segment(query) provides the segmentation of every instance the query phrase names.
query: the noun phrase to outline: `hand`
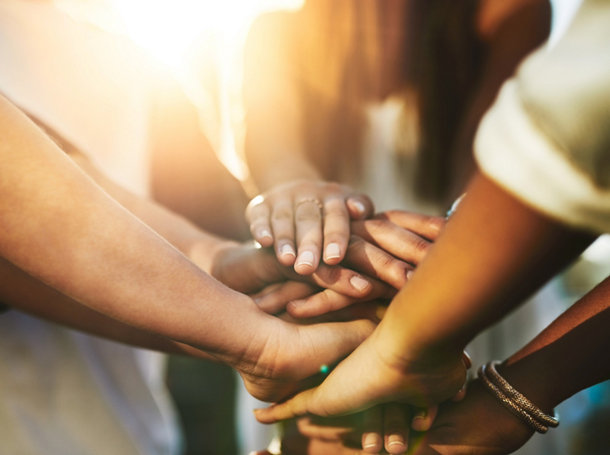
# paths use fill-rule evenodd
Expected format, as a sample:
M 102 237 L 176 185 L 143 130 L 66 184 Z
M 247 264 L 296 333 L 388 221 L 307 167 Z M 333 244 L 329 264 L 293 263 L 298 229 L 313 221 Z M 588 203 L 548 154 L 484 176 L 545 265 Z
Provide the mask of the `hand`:
M 273 405 L 269 408 L 256 410 L 256 418 L 263 423 L 269 423 L 307 414 L 330 416 L 351 413 L 368 408 L 376 404 L 391 402 L 407 403 L 419 407 L 428 407 L 446 400 L 454 396 L 464 383 L 466 376 L 466 366 L 459 355 L 454 358 L 440 358 L 431 353 L 422 359 L 416 358 L 407 361 L 408 356 L 402 354 L 398 356 L 392 354 L 392 345 L 384 345 L 375 335 L 377 330 L 374 335 L 366 339 L 356 350 L 340 363 L 318 387 L 300 393 L 285 402 Z
M 425 256 L 432 244 L 444 226 L 445 220 L 442 218 L 395 210 L 379 214 L 372 219 L 351 222 L 352 235 L 343 265 L 388 284 L 397 291 L 405 285 L 417 265 Z M 339 295 L 334 289 L 328 289 L 306 300 L 297 300 L 289 303 L 286 309 L 289 314 L 297 318 L 308 318 L 338 310 L 354 303 L 357 299 L 344 295 Z M 392 298 L 394 294 L 386 289 L 384 293 L 377 285 L 378 292 L 370 294 L 367 298 Z
M 346 455 L 386 453 L 391 454 L 400 454 L 406 452 L 409 429 L 408 422 L 409 408 L 402 405 L 391 404 L 375 407 L 361 413 L 343 417 L 325 418 L 310 416 L 288 421 L 282 423 L 282 430 L 281 451 L 282 455 L 325 455 L 329 454 Z M 258 451 L 258 455 L 269 455 L 268 451 Z
M 499 401 L 486 390 L 479 380 L 470 382 L 466 396 L 461 402 L 447 402 L 440 406 L 438 415 L 431 429 L 426 433 L 413 433 L 409 445 L 409 454 L 416 455 L 500 455 L 512 453 L 528 441 L 534 432 L 502 406 Z
M 268 249 L 258 248 L 253 245 L 249 245 L 232 242 L 224 242 L 217 245 L 215 253 L 211 254 L 207 251 L 199 252 L 197 248 L 192 248 L 191 259 L 198 265 L 204 262 L 213 262 L 207 266 L 211 275 L 227 286 L 242 293 L 251 294 L 259 293 L 272 284 L 283 283 L 287 280 L 305 282 L 312 286 L 299 286 L 306 291 L 299 291 L 304 296 L 314 285 L 316 290 L 323 288 L 329 288 L 341 295 L 346 295 L 356 298 L 370 298 L 375 294 L 382 292 L 375 290 L 383 286 L 378 282 L 352 270 L 337 266 L 330 266 L 324 265 L 318 268 L 315 273 L 305 277 L 297 274 L 291 268 L 282 266 Z
M 298 432 L 312 441 L 321 440 L 328 442 L 332 441 L 339 446 L 343 446 L 347 448 L 362 448 L 363 453 L 377 454 L 386 449 L 384 453 L 393 454 L 401 454 L 406 452 L 409 433 L 409 422 L 410 410 L 408 406 L 392 403 L 391 404 L 379 405 L 356 414 L 341 417 L 325 418 L 310 416 L 297 419 Z M 325 452 L 314 452 L 310 450 L 308 454 L 313 455 Z
M 322 366 L 334 364 L 354 350 L 374 330 L 374 323 L 365 319 L 343 322 L 333 322 L 299 325 L 287 322 L 273 317 L 271 327 L 268 318 L 263 326 L 253 329 L 257 333 L 251 345 L 234 367 L 238 370 L 250 395 L 264 401 L 277 401 L 320 381 Z
M 350 219 L 363 219 L 372 215 L 374 210 L 372 202 L 367 196 L 355 193 L 351 188 L 335 183 L 301 180 L 280 185 L 252 199 L 247 207 L 246 215 L 254 239 L 265 247 L 273 245 L 278 259 L 283 265 L 292 266 L 299 274 L 310 274 L 319 266 L 321 251 L 324 251 L 323 260 L 326 264 L 333 265 L 337 264 L 344 258 L 349 238 Z

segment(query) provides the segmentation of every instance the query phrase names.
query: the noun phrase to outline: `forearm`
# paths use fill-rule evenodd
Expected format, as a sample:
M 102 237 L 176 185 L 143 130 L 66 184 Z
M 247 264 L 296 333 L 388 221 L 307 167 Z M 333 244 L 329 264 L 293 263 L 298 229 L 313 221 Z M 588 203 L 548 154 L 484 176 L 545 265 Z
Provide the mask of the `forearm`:
M 544 217 L 522 204 L 483 176 L 477 176 L 469 187 L 467 196 L 408 284 L 404 287 L 391 304 L 378 332 L 382 339 L 397 340 L 398 349 L 413 353 L 417 357 L 427 349 L 440 347 L 452 356 L 458 356 L 465 345 L 481 330 L 500 318 L 552 276 L 572 261 L 595 237 L 589 234 L 570 230 Z
M 202 230 L 188 220 L 151 200 L 136 195 L 126 190 L 107 177 L 101 172 L 82 154 L 69 153 L 72 159 L 99 185 L 114 199 L 133 214 L 193 261 L 206 273 L 211 274 L 216 253 L 220 249 L 229 245 L 235 245 L 234 241 L 218 237 Z
M 510 357 L 499 369 L 508 382 L 537 405 L 544 409 L 549 410 L 579 391 L 610 378 L 610 363 L 605 361 L 610 344 L 608 329 L 610 325 L 610 276 L 592 291 L 561 315 L 524 348 Z
M 0 171 L 0 209 L 3 219 L 0 241 L 0 254 L 19 268 L 64 294 L 94 310 L 133 326 L 199 347 L 213 354 L 226 354 L 230 358 L 239 358 L 251 342 L 248 331 L 253 315 L 258 316 L 254 303 L 247 297 L 230 290 L 209 277 L 161 238 L 109 197 L 63 155 L 56 146 L 19 111 L 2 98 L 0 108 L 3 141 L 0 149 L 3 165 Z
M 3 259 L 0 259 L 0 301 L 29 314 L 74 329 L 93 335 L 133 346 L 174 354 L 186 354 L 201 358 L 213 358 L 203 352 L 194 348 L 160 336 L 140 330 L 92 310 L 78 303 L 30 276 Z

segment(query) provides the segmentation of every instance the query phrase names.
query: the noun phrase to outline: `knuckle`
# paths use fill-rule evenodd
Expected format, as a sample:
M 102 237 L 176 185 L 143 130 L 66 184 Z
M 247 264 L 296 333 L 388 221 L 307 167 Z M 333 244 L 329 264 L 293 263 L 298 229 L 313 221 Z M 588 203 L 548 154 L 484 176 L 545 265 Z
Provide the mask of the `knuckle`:
M 444 218 L 438 217 L 429 217 L 426 224 L 427 224 L 428 230 L 436 235 L 441 232 L 445 225 L 446 221 Z
M 291 210 L 290 207 L 286 206 L 282 205 L 284 206 L 275 207 L 272 213 L 272 220 L 277 221 L 284 221 L 291 220 L 293 215 Z
M 337 266 L 328 266 L 326 267 L 320 267 L 315 275 L 321 280 L 323 284 L 329 286 L 334 284 L 340 281 L 342 276 L 342 269 Z
M 423 258 L 427 253 L 431 245 L 429 242 L 424 239 L 420 238 L 418 238 L 413 241 L 412 247 L 418 259 L 423 259 Z
M 295 222 L 319 221 L 321 218 L 321 214 L 317 207 L 310 208 L 308 207 L 299 207 L 295 214 Z
M 326 185 L 326 187 L 329 192 L 336 193 L 341 193 L 343 192 L 343 188 L 342 185 L 336 182 L 328 182 Z

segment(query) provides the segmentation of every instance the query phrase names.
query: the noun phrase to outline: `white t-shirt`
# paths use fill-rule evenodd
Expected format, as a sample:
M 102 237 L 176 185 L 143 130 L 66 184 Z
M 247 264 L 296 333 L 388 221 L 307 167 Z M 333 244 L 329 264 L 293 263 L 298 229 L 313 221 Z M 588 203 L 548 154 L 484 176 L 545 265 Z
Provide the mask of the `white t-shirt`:
M 601 233 L 610 231 L 610 2 L 603 0 L 585 0 L 566 32 L 554 45 L 542 48 L 525 60 L 514 78 L 505 83 L 496 102 L 482 121 L 475 141 L 475 154 L 481 170 L 505 189 L 532 207 L 562 222 Z
M 13 311 L 0 315 L 0 452 L 13 455 L 27 454 L 64 455 L 106 454 L 119 455 L 167 455 L 179 453 L 180 437 L 173 408 L 164 384 L 164 356 L 90 336 Z M 17 104 L 38 117 L 88 154 L 105 173 L 125 187 L 139 194 L 147 192 L 147 86 L 146 60 L 134 46 L 123 37 L 111 35 L 86 23 L 73 20 L 49 1 L 1 0 L 0 5 L 0 91 Z

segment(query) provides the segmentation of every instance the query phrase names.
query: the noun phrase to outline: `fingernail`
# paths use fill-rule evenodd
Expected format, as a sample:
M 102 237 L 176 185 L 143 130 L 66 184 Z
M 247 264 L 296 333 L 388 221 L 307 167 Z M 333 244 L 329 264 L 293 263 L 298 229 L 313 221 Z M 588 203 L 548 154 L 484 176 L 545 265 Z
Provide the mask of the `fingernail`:
M 280 255 L 285 256 L 285 255 L 294 256 L 296 255 L 294 251 L 294 250 L 290 244 L 283 244 L 280 248 Z
M 381 440 L 378 435 L 374 433 L 371 433 L 364 436 L 362 445 L 363 449 L 372 449 L 377 448 L 377 450 L 381 450 Z
M 335 243 L 331 243 L 329 244 L 328 244 L 325 251 L 325 255 L 326 259 L 332 259 L 339 258 L 341 254 L 341 252 L 339 244 Z
M 414 272 L 413 270 L 408 270 L 406 273 L 406 278 L 407 280 L 411 280 L 412 276 L 413 276 Z
M 314 262 L 314 256 L 312 252 L 308 251 L 303 251 L 298 257 L 296 263 L 296 265 L 306 265 L 312 267 Z
M 268 229 L 264 228 L 257 230 L 257 237 L 260 238 L 270 238 L 272 237 L 271 233 Z
M 407 447 L 406 446 L 404 439 L 399 435 L 391 435 L 388 440 L 388 446 L 391 451 L 392 454 L 401 453 L 405 452 Z
M 426 417 L 427 415 L 427 409 L 420 409 L 414 414 L 413 419 L 422 419 Z
M 360 215 L 364 214 L 366 209 L 363 203 L 358 200 L 352 200 L 350 201 L 352 205 Z
M 359 291 L 363 291 L 369 287 L 370 283 L 365 279 L 361 277 L 357 276 L 353 276 L 350 280 L 350 284 L 356 289 Z
M 294 300 L 292 301 L 291 301 L 287 304 L 288 310 L 293 309 L 293 310 L 297 310 L 303 307 L 306 302 L 307 301 L 301 300 Z
M 426 415 L 427 415 L 427 411 L 425 409 L 423 410 L 419 410 L 413 417 L 411 423 L 411 427 L 416 431 L 424 431 L 425 429 L 424 427 Z

